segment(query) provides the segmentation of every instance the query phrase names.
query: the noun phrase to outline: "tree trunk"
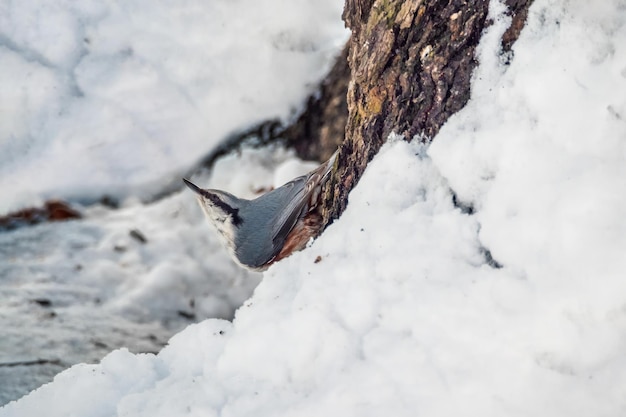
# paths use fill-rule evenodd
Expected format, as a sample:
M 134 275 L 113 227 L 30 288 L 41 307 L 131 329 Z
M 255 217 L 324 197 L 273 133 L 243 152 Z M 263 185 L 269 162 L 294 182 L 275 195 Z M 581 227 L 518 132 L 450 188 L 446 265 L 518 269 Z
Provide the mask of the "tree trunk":
M 465 105 L 469 99 L 471 74 L 476 66 L 475 49 L 487 24 L 489 0 L 346 0 L 343 17 L 352 34 L 348 47 L 348 60 L 351 76 L 347 96 L 348 115 L 345 135 L 331 180 L 324 190 L 321 211 L 326 226 L 340 216 L 347 204 L 349 191 L 356 185 L 367 165 L 391 133 L 402 134 L 407 141 L 416 136 L 424 142 L 430 142 L 447 119 Z M 532 0 L 506 0 L 513 22 L 502 40 L 502 51 L 510 55 L 511 47 L 523 27 Z
M 340 151 L 331 180 L 324 189 L 320 210 L 325 228 L 342 213 L 348 203 L 348 194 L 360 178 L 369 162 L 392 132 L 400 134 L 409 140 L 416 136 L 423 142 L 430 142 L 448 118 L 463 107 L 469 99 L 471 74 L 476 66 L 475 49 L 484 30 L 490 23 L 487 18 L 490 0 L 346 0 L 343 17 L 353 34 L 317 93 L 309 98 L 304 111 L 292 125 L 284 126 L 277 120 L 266 121 L 246 131 L 235 134 L 208 155 L 192 172 L 202 167 L 210 167 L 217 158 L 243 145 L 262 146 L 274 142 L 282 142 L 294 148 L 302 159 L 326 160 L 339 146 Z M 504 0 L 513 22 L 502 38 L 502 54 L 508 60 L 513 59 L 511 48 L 524 25 L 532 0 Z

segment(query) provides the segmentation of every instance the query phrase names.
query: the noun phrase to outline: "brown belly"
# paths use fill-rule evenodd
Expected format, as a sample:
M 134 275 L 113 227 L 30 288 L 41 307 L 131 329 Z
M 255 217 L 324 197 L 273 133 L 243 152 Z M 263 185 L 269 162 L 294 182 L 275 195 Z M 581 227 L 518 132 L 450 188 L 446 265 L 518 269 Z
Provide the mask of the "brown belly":
M 304 249 L 308 241 L 313 237 L 317 236 L 322 224 L 322 217 L 318 214 L 314 212 L 310 212 L 301 219 L 296 224 L 289 234 L 288 234 L 282 249 L 277 255 L 266 264 L 263 266 L 266 267 L 290 255 L 294 252 Z

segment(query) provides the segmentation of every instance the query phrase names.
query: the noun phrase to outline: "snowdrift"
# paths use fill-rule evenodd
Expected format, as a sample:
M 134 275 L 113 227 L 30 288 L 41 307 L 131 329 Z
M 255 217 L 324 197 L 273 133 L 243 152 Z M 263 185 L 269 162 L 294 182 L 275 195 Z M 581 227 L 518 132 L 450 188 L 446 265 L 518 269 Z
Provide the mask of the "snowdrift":
M 482 41 L 470 104 L 448 122 L 429 149 L 392 138 L 375 159 L 350 197 L 349 209 L 311 247 L 270 268 L 252 296 L 237 312 L 234 321 L 208 320 L 181 331 L 158 355 L 135 355 L 123 350 L 114 351 L 97 365 L 77 365 L 57 376 L 53 382 L 0 410 L 0 416 L 66 416 L 320 416 L 433 416 L 468 415 L 599 416 L 620 415 L 626 410 L 626 257 L 626 63 L 626 6 L 619 0 L 597 3 L 536 0 L 509 66 L 498 54 L 498 38 L 508 23 L 501 4 L 494 2 L 491 12 L 495 22 Z

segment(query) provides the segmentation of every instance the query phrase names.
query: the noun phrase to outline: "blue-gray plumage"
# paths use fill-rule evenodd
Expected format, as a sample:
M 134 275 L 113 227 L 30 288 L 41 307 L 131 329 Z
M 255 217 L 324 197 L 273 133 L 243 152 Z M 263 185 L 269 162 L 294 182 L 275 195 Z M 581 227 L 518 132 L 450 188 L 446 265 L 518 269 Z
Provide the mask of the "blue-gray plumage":
M 224 191 L 199 188 L 188 180 L 183 179 L 186 185 L 198 194 L 198 200 L 205 213 L 217 229 L 226 246 L 236 261 L 245 267 L 255 270 L 264 270 L 272 263 L 287 256 L 295 250 L 302 249 L 310 238 L 315 236 L 321 226 L 321 218 L 314 211 L 318 203 L 321 186 L 327 181 L 335 158 L 335 154 L 327 162 L 308 174 L 297 178 L 253 200 L 242 199 Z

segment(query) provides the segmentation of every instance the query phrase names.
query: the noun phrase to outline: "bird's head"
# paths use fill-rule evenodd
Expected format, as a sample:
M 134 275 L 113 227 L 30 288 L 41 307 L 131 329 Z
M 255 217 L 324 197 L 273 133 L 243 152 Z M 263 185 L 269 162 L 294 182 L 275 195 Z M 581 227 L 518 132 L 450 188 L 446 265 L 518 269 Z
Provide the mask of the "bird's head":
M 182 179 L 190 189 L 196 193 L 200 205 L 206 215 L 211 221 L 225 240 L 230 249 L 234 246 L 234 240 L 236 231 L 243 221 L 240 215 L 240 209 L 245 200 L 240 199 L 231 194 L 224 191 L 211 189 L 204 189 L 197 186 L 187 179 Z

